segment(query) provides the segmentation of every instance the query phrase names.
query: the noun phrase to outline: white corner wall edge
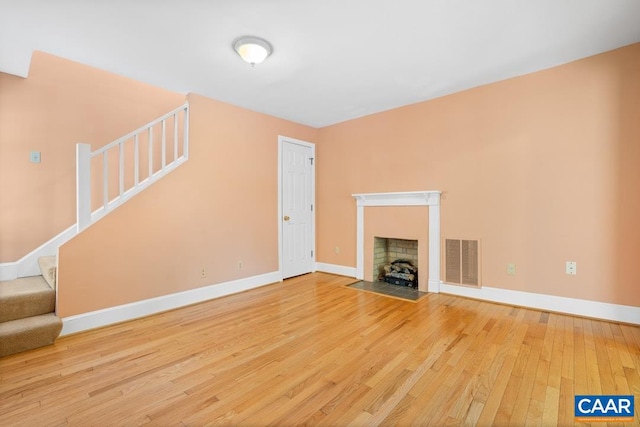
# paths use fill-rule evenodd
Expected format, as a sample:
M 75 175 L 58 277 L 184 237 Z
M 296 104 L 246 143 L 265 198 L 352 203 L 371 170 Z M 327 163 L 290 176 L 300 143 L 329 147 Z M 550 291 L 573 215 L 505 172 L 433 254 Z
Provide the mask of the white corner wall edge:
M 493 302 L 567 314 L 634 324 L 640 324 L 640 307 L 622 305 L 586 300 L 542 294 L 488 287 L 474 288 L 452 285 L 440 282 L 440 292 L 448 294 Z
M 126 321 L 209 300 L 255 288 L 279 282 L 281 278 L 280 272 L 272 272 L 250 277 L 203 287 L 145 300 L 63 318 L 63 327 L 60 335 L 63 336 L 109 325 Z
M 316 268 L 317 271 L 327 273 L 345 276 L 352 277 L 356 278 L 356 272 L 357 272 L 355 267 L 351 267 L 332 264 L 322 263 L 318 262 Z
M 18 262 L 10 262 L 8 263 L 0 263 L 0 281 L 12 280 L 17 278 L 18 266 Z
M 56 255 L 59 247 L 77 235 L 77 228 L 75 224 L 70 227 L 51 239 L 29 253 L 17 261 L 13 262 L 0 264 L 0 280 L 12 280 L 21 277 L 35 276 L 41 274 L 38 262 L 38 258 L 44 256 L 51 256 Z

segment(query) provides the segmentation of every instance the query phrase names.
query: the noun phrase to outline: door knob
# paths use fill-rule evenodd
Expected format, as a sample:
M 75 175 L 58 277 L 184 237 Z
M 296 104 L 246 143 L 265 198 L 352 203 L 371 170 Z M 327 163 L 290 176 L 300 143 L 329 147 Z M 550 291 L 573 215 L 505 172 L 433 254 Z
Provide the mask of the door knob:
M 283 221 L 289 221 L 290 219 L 290 217 L 285 215 L 283 219 L 285 220 Z

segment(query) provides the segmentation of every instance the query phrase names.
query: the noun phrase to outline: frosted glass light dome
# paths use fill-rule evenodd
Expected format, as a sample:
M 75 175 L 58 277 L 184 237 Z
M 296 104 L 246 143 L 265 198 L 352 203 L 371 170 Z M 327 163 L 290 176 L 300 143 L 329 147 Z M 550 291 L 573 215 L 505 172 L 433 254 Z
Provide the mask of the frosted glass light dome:
M 253 36 L 244 36 L 235 40 L 233 44 L 234 49 L 242 59 L 253 66 L 262 62 L 271 54 L 273 50 L 271 45 L 265 40 L 261 38 Z

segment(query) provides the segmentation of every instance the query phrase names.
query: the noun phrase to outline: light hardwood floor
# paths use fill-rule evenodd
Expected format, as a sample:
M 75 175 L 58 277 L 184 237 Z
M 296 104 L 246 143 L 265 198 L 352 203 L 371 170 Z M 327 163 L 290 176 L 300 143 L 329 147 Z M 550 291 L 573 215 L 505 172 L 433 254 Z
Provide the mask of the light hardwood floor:
M 207 425 L 482 425 L 574 425 L 573 402 L 574 394 L 635 394 L 636 406 L 640 405 L 640 327 L 617 324 L 433 294 L 413 303 L 346 288 L 353 279 L 317 273 L 170 312 L 59 339 L 53 346 L 0 359 L 0 426 L 16 426 Z

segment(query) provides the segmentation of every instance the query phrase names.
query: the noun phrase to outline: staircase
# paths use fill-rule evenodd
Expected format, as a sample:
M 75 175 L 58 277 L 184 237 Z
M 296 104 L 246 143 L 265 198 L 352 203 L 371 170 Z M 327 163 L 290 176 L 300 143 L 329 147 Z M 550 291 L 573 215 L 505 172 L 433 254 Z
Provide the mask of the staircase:
M 43 274 L 39 276 L 25 277 L 7 281 L 0 281 L 0 332 L 0 357 L 52 344 L 59 334 L 62 328 L 62 321 L 55 315 L 55 295 L 56 261 L 55 257 L 41 257 L 38 261 Z
M 92 152 L 89 144 L 76 144 L 76 203 L 77 223 L 16 262 L 11 264 L 8 272 L 3 270 L 0 263 L 0 277 L 13 280 L 0 281 L 0 357 L 52 344 L 62 331 L 62 320 L 55 315 L 57 259 L 53 256 L 41 256 L 55 253 L 58 247 L 71 239 L 149 186 L 174 170 L 188 160 L 189 148 L 189 104 L 185 103 L 142 127 Z M 92 206 L 92 191 L 101 198 L 101 206 Z M 102 166 L 92 172 L 92 159 Z M 42 275 L 37 275 L 36 258 Z M 110 177 L 114 177 L 116 182 L 111 182 Z M 93 181 L 98 181 L 98 185 L 93 185 Z

